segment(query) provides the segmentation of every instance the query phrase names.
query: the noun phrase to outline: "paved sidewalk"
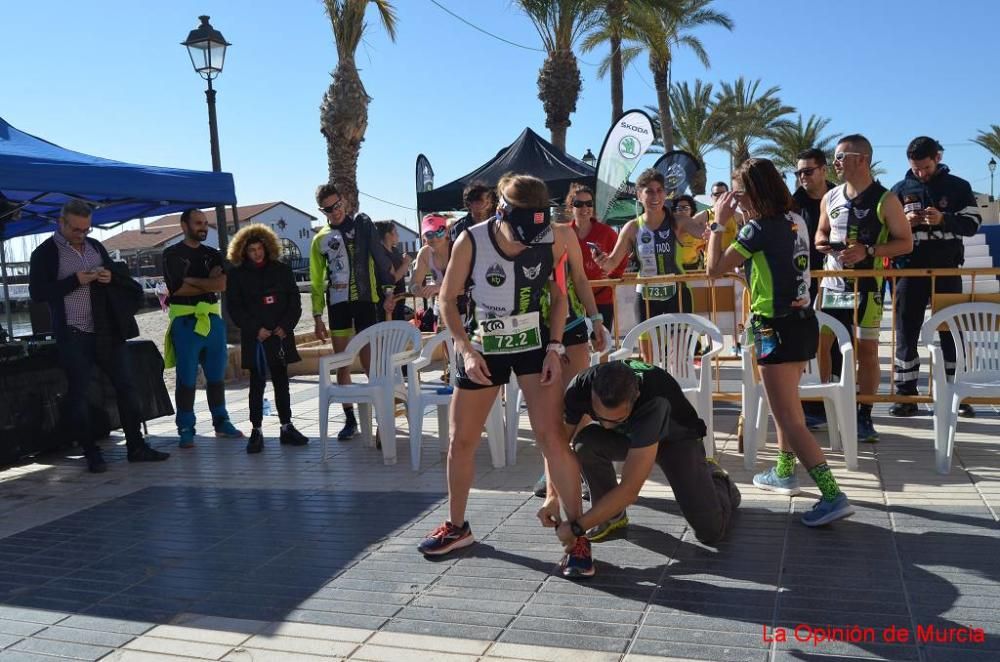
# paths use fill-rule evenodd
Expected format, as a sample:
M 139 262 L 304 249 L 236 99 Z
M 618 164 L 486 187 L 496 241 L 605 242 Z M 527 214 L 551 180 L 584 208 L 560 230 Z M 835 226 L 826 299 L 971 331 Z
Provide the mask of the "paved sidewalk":
M 854 518 L 819 531 L 797 523 L 816 495 L 789 499 L 754 490 L 735 447 L 736 410 L 719 407 L 715 420 L 722 464 L 738 482 L 745 498 L 731 536 L 717 550 L 697 543 L 688 530 L 658 469 L 630 514 L 627 537 L 594 546 L 599 575 L 587 583 L 571 583 L 554 574 L 560 551 L 554 537 L 533 519 L 540 501 L 528 492 L 542 466 L 524 418 L 517 466 L 494 470 L 482 444 L 469 517 L 480 544 L 446 560 L 426 561 L 414 551 L 418 540 L 445 517 L 445 478 L 432 415 L 428 415 L 421 472 L 410 471 L 404 419 L 400 419 L 399 464 L 384 467 L 379 452 L 356 441 L 331 444 L 333 457 L 322 465 L 317 440 L 304 449 L 277 445 L 277 418 L 267 419 L 268 445 L 260 456 L 246 456 L 243 442 L 200 438 L 192 451 L 175 449 L 169 419 L 150 425 L 153 444 L 175 454 L 165 464 L 128 465 L 121 445 L 108 450 L 108 474 L 84 474 L 81 460 L 51 456 L 0 472 L 0 661 L 74 659 L 155 660 L 567 660 L 827 660 L 831 659 L 1000 660 L 1000 445 L 1000 417 L 983 407 L 977 420 L 960 420 L 955 465 L 949 477 L 934 473 L 930 417 L 897 420 L 875 414 L 883 442 L 863 447 L 859 472 L 846 472 L 839 454 L 829 456 L 839 480 L 860 511 Z M 293 380 L 295 424 L 315 440 L 317 431 L 314 378 Z M 931 624 L 943 632 L 982 627 L 985 641 L 914 642 Z M 816 641 L 816 633 L 856 625 L 869 641 Z M 246 387 L 228 393 L 234 420 L 246 420 Z M 885 629 L 893 626 L 911 633 L 906 643 L 885 643 Z M 758 470 L 773 459 L 773 444 L 761 455 Z

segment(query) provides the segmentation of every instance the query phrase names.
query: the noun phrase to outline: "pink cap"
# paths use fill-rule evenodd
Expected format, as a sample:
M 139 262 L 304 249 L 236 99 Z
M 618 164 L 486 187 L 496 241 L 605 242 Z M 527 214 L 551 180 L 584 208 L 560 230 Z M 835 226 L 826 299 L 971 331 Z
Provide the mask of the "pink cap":
M 421 234 L 428 232 L 436 232 L 443 228 L 447 227 L 447 220 L 442 216 L 435 214 L 428 214 L 423 217 L 421 225 Z

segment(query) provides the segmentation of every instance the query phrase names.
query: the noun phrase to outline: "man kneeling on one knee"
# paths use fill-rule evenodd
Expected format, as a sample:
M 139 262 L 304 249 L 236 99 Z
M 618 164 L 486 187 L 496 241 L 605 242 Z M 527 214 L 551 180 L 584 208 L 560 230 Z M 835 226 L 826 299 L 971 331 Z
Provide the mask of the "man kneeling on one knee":
M 635 502 L 655 463 L 659 465 L 668 480 L 681 511 L 699 541 L 706 544 L 718 543 L 728 531 L 732 517 L 741 500 L 740 492 L 727 474 L 711 459 L 706 459 L 702 441 L 707 429 L 673 377 L 662 369 L 639 361 L 628 360 L 605 363 L 587 369 L 573 379 L 565 393 L 565 419 L 572 444 L 590 488 L 592 508 L 577 521 L 558 523 L 557 534 L 565 543 L 584 530 L 592 541 L 598 541 L 628 525 L 626 507 Z M 550 527 L 556 524 L 555 514 L 544 512 L 539 514 Z M 624 465 L 620 484 L 612 462 L 623 460 Z

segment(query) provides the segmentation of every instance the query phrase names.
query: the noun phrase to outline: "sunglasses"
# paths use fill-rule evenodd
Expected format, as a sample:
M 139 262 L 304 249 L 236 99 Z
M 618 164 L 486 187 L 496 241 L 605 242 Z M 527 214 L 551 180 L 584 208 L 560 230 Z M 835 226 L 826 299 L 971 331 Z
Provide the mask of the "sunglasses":
M 572 204 L 574 208 L 580 208 L 587 207 L 594 208 L 594 200 L 574 200 Z
M 344 203 L 343 201 L 340 201 L 324 207 L 319 207 L 320 211 L 326 214 L 328 214 L 343 207 Z
M 619 419 L 610 419 L 599 416 L 595 413 L 591 413 L 591 418 L 595 421 L 601 423 L 601 422 L 606 423 L 615 427 L 619 427 L 625 424 L 628 420 L 631 415 L 631 411 L 629 414 Z
M 423 233 L 424 238 L 429 240 L 434 239 L 439 239 L 444 237 L 447 231 L 447 227 L 442 227 L 437 230 L 429 231 Z
M 796 178 L 807 177 L 812 176 L 813 173 L 821 167 L 817 166 L 815 167 L 811 167 L 805 168 L 798 170 L 793 173 Z
M 678 205 L 674 207 L 675 211 L 686 211 L 690 212 L 693 208 L 689 205 L 684 204 L 682 205 Z
M 847 156 L 853 155 L 858 156 L 862 156 L 862 153 L 854 152 L 837 152 L 834 156 L 834 162 L 843 162 Z

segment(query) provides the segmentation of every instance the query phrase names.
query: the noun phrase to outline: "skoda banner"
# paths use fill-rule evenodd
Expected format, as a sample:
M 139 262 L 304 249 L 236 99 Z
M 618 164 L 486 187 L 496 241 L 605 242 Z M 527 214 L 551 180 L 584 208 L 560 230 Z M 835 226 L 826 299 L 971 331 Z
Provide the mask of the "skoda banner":
M 428 160 L 423 154 L 419 154 L 416 161 L 415 173 L 416 179 L 416 193 L 427 192 L 433 190 L 433 181 L 434 173 Z
M 597 166 L 596 201 L 595 216 L 600 219 L 605 219 L 620 189 L 626 185 L 629 175 L 633 172 L 653 141 L 653 130 L 651 118 L 642 110 L 630 110 L 623 114 L 612 126 L 608 132 L 601 150 Z
M 680 150 L 674 150 L 666 153 L 658 159 L 653 168 L 663 174 L 666 184 L 665 189 L 667 198 L 671 199 L 690 192 L 690 185 L 696 173 L 702 167 L 690 153 Z

